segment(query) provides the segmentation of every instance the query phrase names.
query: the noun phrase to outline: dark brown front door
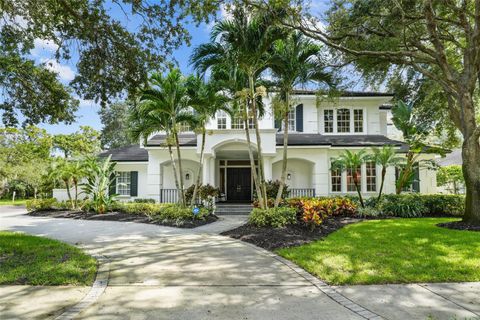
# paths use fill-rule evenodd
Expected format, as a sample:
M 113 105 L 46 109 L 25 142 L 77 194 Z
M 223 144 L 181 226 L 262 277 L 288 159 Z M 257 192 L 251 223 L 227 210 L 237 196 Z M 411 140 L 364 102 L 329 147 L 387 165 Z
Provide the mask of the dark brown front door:
M 227 201 L 240 202 L 246 201 L 251 201 L 251 168 L 227 168 Z

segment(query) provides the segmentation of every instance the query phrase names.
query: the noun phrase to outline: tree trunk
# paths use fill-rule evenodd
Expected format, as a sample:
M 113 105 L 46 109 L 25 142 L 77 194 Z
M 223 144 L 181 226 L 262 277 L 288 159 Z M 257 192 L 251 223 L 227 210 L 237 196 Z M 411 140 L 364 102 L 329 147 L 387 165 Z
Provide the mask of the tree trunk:
M 12 196 L 12 203 L 13 205 L 15 201 L 16 191 L 13 191 Z
M 70 202 L 72 206 L 73 209 L 74 205 L 70 190 L 70 186 L 68 180 L 64 180 L 67 192 L 68 197 Z
M 264 201 L 265 208 L 268 208 L 268 198 L 266 192 L 266 188 L 264 171 L 263 152 L 262 154 L 261 138 L 260 134 L 258 118 L 256 106 L 255 91 L 254 80 L 252 75 L 250 75 L 249 78 L 251 104 L 256 135 L 257 144 L 258 172 L 260 188 L 262 193 L 262 197 Z
M 361 192 L 361 188 L 358 179 L 358 175 L 355 168 L 355 171 L 353 173 L 353 178 L 355 186 L 356 189 L 358 194 L 360 203 L 362 207 L 362 208 L 366 208 L 365 207 L 363 199 Z
M 462 147 L 462 155 L 463 163 L 462 167 L 465 180 L 466 191 L 465 210 L 463 221 L 470 224 L 476 225 L 480 225 L 480 143 L 478 137 L 472 135 L 464 140 Z
M 185 196 L 184 187 L 184 181 L 182 165 L 181 154 L 179 142 L 178 133 L 176 132 L 174 132 L 175 139 L 176 143 L 177 155 L 179 171 L 180 181 L 180 190 L 181 202 L 182 206 L 186 206 Z
M 386 169 L 388 169 L 384 166 L 382 167 L 381 176 L 381 183 L 379 193 L 377 200 L 377 204 L 379 202 L 381 198 L 384 185 L 385 178 L 386 174 Z
M 191 202 L 191 203 L 192 208 L 195 204 L 195 201 L 197 194 L 201 178 L 202 171 L 203 167 L 203 157 L 205 145 L 206 131 L 205 127 L 203 127 L 202 130 L 202 136 L 201 149 L 199 163 L 199 167 L 197 175 L 196 183 L 195 184 Z
M 168 144 L 168 148 L 171 161 L 172 165 L 173 172 L 175 184 L 177 190 L 178 196 L 178 201 L 180 201 L 180 187 L 178 179 L 178 175 L 176 166 L 176 162 L 174 158 L 172 149 L 171 144 Z
M 409 179 L 407 178 L 411 175 L 414 162 L 416 158 L 412 152 L 408 152 L 406 156 L 407 157 L 407 161 L 405 166 L 401 172 L 400 177 L 399 175 L 400 180 L 397 182 L 396 187 L 396 194 L 401 194 L 405 186 Z
M 34 199 L 37 199 L 37 189 L 35 186 L 34 191 Z
M 264 200 L 262 196 L 258 179 L 258 177 L 255 164 L 255 160 L 253 154 L 250 133 L 248 123 L 248 112 L 246 104 L 245 103 L 244 110 L 245 114 L 244 123 L 248 150 L 249 158 L 250 160 L 251 170 L 254 182 L 255 189 L 261 209 L 265 209 Z
M 276 197 L 274 205 L 276 209 L 279 206 L 282 196 L 285 184 L 287 171 L 288 151 L 288 115 L 290 110 L 289 99 L 289 94 L 287 91 L 286 96 L 286 105 L 285 112 L 283 116 L 284 117 L 283 122 L 284 122 L 283 135 L 283 149 L 282 170 L 281 174 L 280 185 Z
M 75 193 L 74 198 L 74 209 L 76 209 L 78 205 L 78 181 L 76 179 L 73 181 L 74 185 L 74 189 Z

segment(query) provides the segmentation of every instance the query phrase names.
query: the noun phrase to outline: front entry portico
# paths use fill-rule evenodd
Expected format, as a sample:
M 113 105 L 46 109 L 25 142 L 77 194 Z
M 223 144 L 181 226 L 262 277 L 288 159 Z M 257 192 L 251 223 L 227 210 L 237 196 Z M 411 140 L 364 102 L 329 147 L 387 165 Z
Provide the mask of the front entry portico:
M 252 198 L 252 183 L 251 168 L 226 168 L 226 200 L 230 202 L 251 202 Z

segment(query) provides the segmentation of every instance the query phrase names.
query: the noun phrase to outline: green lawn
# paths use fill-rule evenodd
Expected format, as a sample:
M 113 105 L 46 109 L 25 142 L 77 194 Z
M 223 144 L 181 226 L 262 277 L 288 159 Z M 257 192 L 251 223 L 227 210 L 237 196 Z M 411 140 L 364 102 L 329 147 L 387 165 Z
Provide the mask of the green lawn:
M 75 247 L 58 241 L 45 238 L 10 232 L 0 232 L 0 284 L 19 284 L 42 285 L 89 285 L 93 282 L 96 272 L 96 260 Z
M 11 199 L 0 199 L 0 206 L 5 205 L 25 205 L 27 200 L 28 199 L 23 199 L 15 200 L 15 202 L 13 202 L 13 204 Z
M 437 227 L 436 224 L 456 220 L 451 218 L 417 218 L 408 219 L 372 220 L 346 226 L 323 239 L 306 245 L 278 250 L 280 255 L 296 263 L 308 271 L 331 284 L 373 284 L 394 283 L 480 281 L 480 232 L 464 231 L 453 230 Z

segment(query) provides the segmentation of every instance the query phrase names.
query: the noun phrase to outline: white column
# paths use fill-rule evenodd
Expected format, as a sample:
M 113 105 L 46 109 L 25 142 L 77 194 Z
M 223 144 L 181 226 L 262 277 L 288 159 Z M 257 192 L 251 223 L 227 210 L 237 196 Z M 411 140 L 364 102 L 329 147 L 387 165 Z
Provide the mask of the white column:
M 272 157 L 264 157 L 264 168 L 265 180 L 267 181 L 272 180 Z
M 215 158 L 213 157 L 211 157 L 209 161 L 210 162 L 209 171 L 209 183 L 213 186 L 215 186 Z
M 204 184 L 204 185 L 209 183 L 210 175 L 210 162 L 211 156 L 209 155 L 204 155 L 203 167 L 202 174 L 202 184 Z
M 329 193 L 329 166 L 327 153 L 325 151 L 315 156 L 315 164 L 313 170 L 314 170 L 313 175 L 313 186 L 315 189 L 315 196 L 327 196 Z

